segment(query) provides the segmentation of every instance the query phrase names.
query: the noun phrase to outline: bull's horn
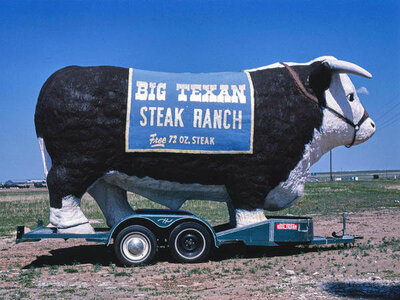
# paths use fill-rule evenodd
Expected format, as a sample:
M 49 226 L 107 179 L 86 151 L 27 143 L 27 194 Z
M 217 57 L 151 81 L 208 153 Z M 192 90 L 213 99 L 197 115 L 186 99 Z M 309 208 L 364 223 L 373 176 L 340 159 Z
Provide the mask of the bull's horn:
M 329 65 L 332 71 L 340 73 L 348 73 L 362 76 L 368 78 L 372 78 L 372 76 L 369 72 L 362 68 L 361 67 L 349 62 L 338 60 L 326 60 L 325 62 Z

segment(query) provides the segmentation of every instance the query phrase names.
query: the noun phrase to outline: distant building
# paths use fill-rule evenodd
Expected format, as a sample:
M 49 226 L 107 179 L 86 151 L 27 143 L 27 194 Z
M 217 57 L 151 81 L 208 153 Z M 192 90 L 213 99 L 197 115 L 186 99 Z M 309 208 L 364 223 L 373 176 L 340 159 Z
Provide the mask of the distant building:
M 344 181 L 357 181 L 362 180 L 385 179 L 400 179 L 400 170 L 370 170 L 368 171 L 339 171 L 333 172 L 333 178 L 340 178 Z M 310 176 L 317 179 L 320 181 L 330 181 L 330 172 L 313 172 Z
M 46 184 L 46 180 L 44 179 L 32 179 L 25 181 L 30 184 L 40 183 L 42 184 Z
M 27 180 L 7 180 L 5 183 L 1 184 L 0 183 L 0 187 L 5 188 L 15 189 L 24 188 L 34 188 L 45 187 L 47 186 L 46 181 L 47 180 L 41 179 L 29 179 Z

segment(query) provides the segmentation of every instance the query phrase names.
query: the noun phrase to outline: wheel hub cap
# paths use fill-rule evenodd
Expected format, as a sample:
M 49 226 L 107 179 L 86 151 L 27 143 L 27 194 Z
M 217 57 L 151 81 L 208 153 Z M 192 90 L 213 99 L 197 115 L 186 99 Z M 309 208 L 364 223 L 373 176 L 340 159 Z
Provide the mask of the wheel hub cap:
M 128 250 L 132 255 L 137 256 L 142 254 L 144 250 L 144 244 L 141 239 L 135 238 L 134 238 L 130 240 L 128 244 Z
M 149 254 L 151 250 L 150 242 L 145 236 L 140 233 L 133 233 L 124 238 L 120 246 L 121 252 L 125 257 L 128 260 L 132 262 L 139 263 L 146 258 Z

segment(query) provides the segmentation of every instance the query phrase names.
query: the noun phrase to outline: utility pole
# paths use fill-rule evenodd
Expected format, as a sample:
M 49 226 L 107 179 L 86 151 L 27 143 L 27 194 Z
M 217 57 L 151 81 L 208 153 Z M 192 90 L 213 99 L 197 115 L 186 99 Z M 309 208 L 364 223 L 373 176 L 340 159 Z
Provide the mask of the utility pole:
M 330 181 L 333 181 L 332 168 L 332 150 L 330 150 Z

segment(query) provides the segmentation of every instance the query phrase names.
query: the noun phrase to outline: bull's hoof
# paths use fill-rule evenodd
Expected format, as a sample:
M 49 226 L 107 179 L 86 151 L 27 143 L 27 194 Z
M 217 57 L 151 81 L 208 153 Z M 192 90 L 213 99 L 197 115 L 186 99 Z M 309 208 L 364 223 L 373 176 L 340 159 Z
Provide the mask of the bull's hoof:
M 57 228 L 57 233 L 68 234 L 91 234 L 95 233 L 95 232 L 93 228 L 89 223 L 85 223 L 83 224 L 79 224 L 79 225 L 67 228 Z

